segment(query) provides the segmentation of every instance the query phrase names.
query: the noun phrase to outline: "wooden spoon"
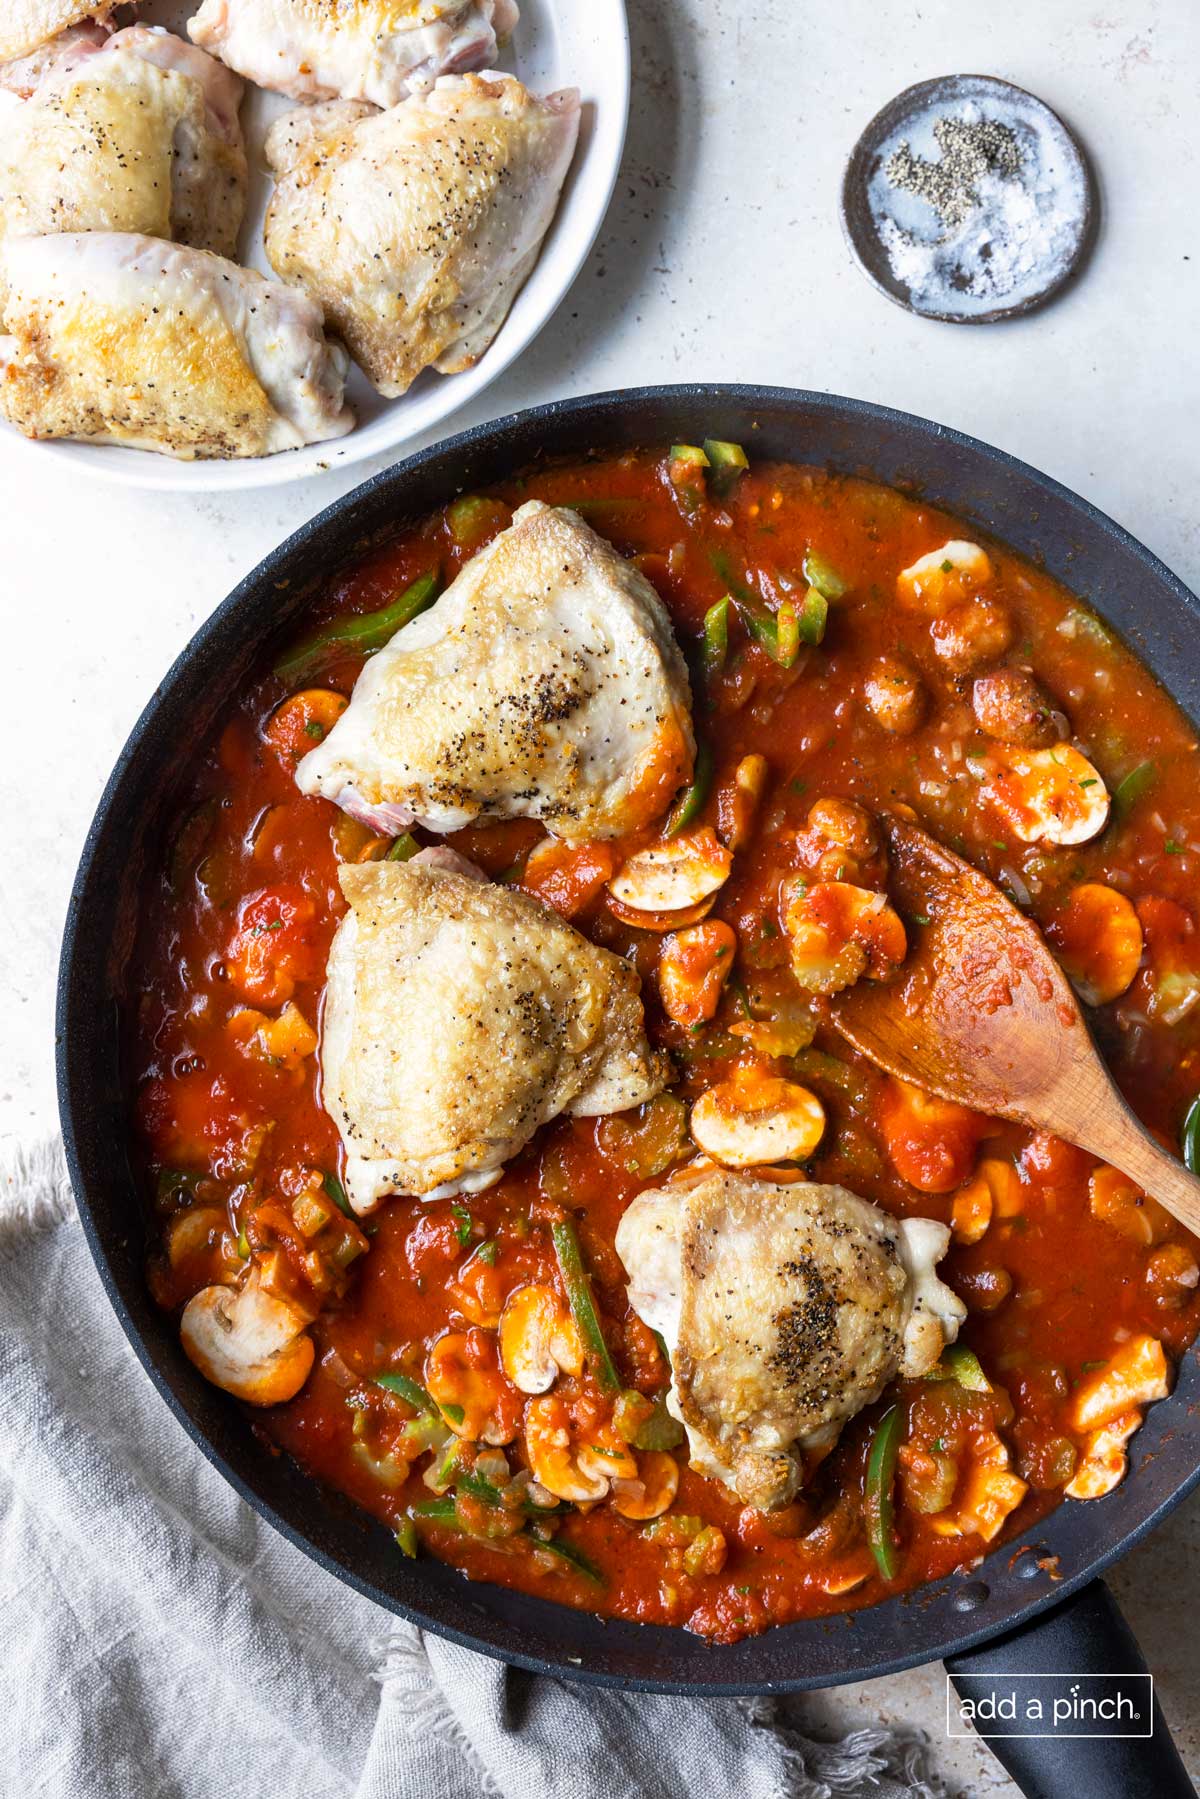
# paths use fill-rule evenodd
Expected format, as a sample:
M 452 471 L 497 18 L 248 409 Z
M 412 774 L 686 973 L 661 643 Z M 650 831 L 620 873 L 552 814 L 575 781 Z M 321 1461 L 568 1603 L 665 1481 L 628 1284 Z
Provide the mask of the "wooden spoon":
M 852 1045 L 885 1070 L 937 1095 L 985 1114 L 1050 1131 L 1120 1170 L 1200 1236 L 1200 1183 L 1144 1129 L 1122 1098 L 1096 1049 L 1073 991 L 1039 932 L 993 883 L 914 824 L 890 814 L 881 820 L 892 850 L 893 890 L 910 929 L 911 951 L 898 980 L 890 984 L 861 983 L 831 1000 L 832 1021 Z

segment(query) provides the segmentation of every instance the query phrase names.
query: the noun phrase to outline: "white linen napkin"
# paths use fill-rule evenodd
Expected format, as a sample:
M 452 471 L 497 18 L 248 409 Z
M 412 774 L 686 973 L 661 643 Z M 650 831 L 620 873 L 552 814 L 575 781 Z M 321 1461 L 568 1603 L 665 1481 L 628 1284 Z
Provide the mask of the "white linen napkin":
M 58 1143 L 19 1155 L 0 1175 L 0 1793 L 51 1799 L 303 1799 L 693 1799 L 701 1793 L 751 1799 L 934 1799 L 945 1790 L 930 1774 L 922 1740 L 880 1728 L 860 1729 L 837 1744 L 814 1744 L 787 1726 L 785 1703 L 692 1700 L 600 1690 L 527 1674 L 416 1631 L 327 1576 L 244 1505 L 178 1427 L 136 1360 L 108 1304 L 82 1236 Z

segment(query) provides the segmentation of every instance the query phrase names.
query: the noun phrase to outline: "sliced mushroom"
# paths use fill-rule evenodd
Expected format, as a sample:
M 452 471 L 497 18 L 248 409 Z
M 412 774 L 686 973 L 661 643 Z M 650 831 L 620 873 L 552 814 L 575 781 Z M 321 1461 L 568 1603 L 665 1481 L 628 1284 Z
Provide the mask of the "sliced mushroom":
M 765 757 L 756 753 L 741 758 L 734 769 L 732 779 L 722 784 L 716 795 L 718 830 L 721 841 L 732 851 L 737 851 L 749 841 L 753 826 L 769 777 L 769 766 Z
M 1104 1496 L 1118 1485 L 1127 1471 L 1128 1461 L 1125 1447 L 1142 1423 L 1143 1414 L 1139 1408 L 1132 1408 L 1089 1434 L 1078 1468 L 1063 1490 L 1068 1496 L 1078 1499 L 1092 1499 Z
M 741 1168 L 786 1161 L 804 1161 L 813 1153 L 825 1130 L 825 1113 L 819 1100 L 808 1089 L 755 1068 L 740 1068 L 728 1079 L 706 1090 L 692 1108 L 690 1127 L 694 1141 L 714 1161 L 726 1167 Z
M 645 1521 L 660 1516 L 673 1502 L 678 1491 L 679 1469 L 674 1457 L 662 1451 L 646 1451 L 637 1457 L 637 1476 L 630 1480 L 615 1478 L 612 1483 L 611 1504 L 619 1514 L 633 1521 Z
M 908 946 L 903 924 L 884 894 L 843 882 L 824 882 L 813 885 L 796 884 L 785 899 L 784 928 L 791 941 L 792 970 L 798 983 L 809 992 L 826 994 L 838 992 L 865 975 L 884 980 L 903 960 Z
M 978 544 L 962 540 L 951 540 L 920 558 L 900 573 L 897 583 L 897 596 L 901 603 L 929 614 L 940 613 L 979 590 L 992 578 L 993 568 L 989 557 Z
M 811 807 L 807 819 L 807 828 L 816 844 L 829 846 L 820 850 L 814 871 L 822 880 L 851 882 L 861 880 L 867 866 L 881 851 L 879 834 L 873 816 L 857 802 L 839 798 L 821 798 Z
M 1104 830 L 1111 806 L 1107 789 L 1096 768 L 1072 745 L 1062 744 L 1052 749 L 1024 751 L 1017 749 L 995 751 L 968 766 L 984 778 L 983 797 L 1004 820 L 1020 842 L 1074 845 L 1088 841 Z
M 610 893 L 626 908 L 645 913 L 671 913 L 695 906 L 716 893 L 728 877 L 732 863 L 732 854 L 717 838 L 711 827 L 707 827 L 656 843 L 630 857 L 609 883 Z
M 636 1480 L 638 1476 L 638 1462 L 631 1448 L 616 1436 L 610 1425 L 579 1444 L 575 1453 L 577 1465 L 585 1476 L 625 1482 Z
M 1028 1490 L 1027 1483 L 1011 1472 L 1009 1450 L 995 1431 L 975 1442 L 973 1453 L 954 1512 L 940 1515 L 930 1520 L 932 1527 L 938 1534 L 952 1536 L 975 1534 L 989 1542 L 997 1535 L 1007 1518 L 1023 1500 Z
M 1085 882 L 1074 888 L 1065 906 L 1048 923 L 1046 934 L 1057 951 L 1059 962 L 1084 1003 L 1093 1007 L 1113 1001 L 1128 990 L 1138 972 L 1145 946 L 1142 926 L 1135 907 L 1125 895 L 1103 883 Z
M 502 1405 L 506 1389 L 505 1378 L 498 1366 L 490 1366 L 474 1354 L 466 1333 L 446 1332 L 428 1350 L 425 1366 L 426 1385 L 451 1429 L 462 1439 L 501 1446 L 514 1440 L 518 1433 L 517 1424 L 509 1422 Z
M 526 1450 L 535 1480 L 553 1496 L 575 1504 L 595 1503 L 605 1497 L 609 1489 L 608 1476 L 600 1473 L 588 1474 L 579 1465 L 572 1444 L 567 1407 L 561 1399 L 549 1394 L 530 1400 L 525 1410 L 524 1431 Z
M 718 919 L 692 925 L 669 935 L 664 940 L 658 966 L 658 983 L 664 1010 L 672 1020 L 688 1028 L 706 1021 L 715 1015 L 725 985 L 733 969 L 737 946 L 737 936 L 730 926 Z
M 184 1308 L 180 1328 L 181 1342 L 190 1360 L 210 1382 L 239 1398 L 256 1405 L 274 1405 L 291 1399 L 305 1383 L 314 1359 L 314 1346 L 307 1328 L 310 1320 L 290 1305 L 264 1290 L 257 1267 L 241 1287 L 210 1286 L 197 1293 Z
M 500 1319 L 499 1344 L 501 1362 L 507 1376 L 522 1393 L 533 1395 L 548 1392 L 561 1372 L 578 1374 L 583 1367 L 583 1348 L 575 1322 L 562 1299 L 549 1287 L 532 1284 L 518 1288 L 508 1299 Z
M 286 1070 L 294 1070 L 317 1049 L 319 1038 L 294 1002 L 289 1001 L 277 1018 L 271 1018 L 258 1010 L 242 1008 L 232 1014 L 226 1024 L 226 1032 L 245 1054 Z
M 1075 1429 L 1091 1431 L 1109 1423 L 1126 1412 L 1167 1396 L 1170 1389 L 1169 1371 L 1161 1342 L 1146 1333 L 1129 1338 L 1120 1344 L 1104 1367 L 1087 1377 L 1075 1391 L 1071 1409 L 1071 1421 Z

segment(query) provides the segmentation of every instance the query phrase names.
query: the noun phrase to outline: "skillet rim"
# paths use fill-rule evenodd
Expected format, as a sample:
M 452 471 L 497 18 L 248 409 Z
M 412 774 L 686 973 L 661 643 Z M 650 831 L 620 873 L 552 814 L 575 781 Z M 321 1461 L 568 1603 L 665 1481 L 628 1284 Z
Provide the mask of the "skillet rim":
M 607 1634 L 649 1633 L 665 1640 L 661 1659 L 696 1662 L 688 1677 L 629 1674 L 616 1667 L 587 1667 L 567 1653 L 574 1629 L 598 1616 L 550 1600 L 525 1600 L 530 1609 L 554 1617 L 567 1643 L 555 1660 L 474 1634 L 392 1594 L 311 1539 L 241 1475 L 185 1406 L 123 1297 L 112 1264 L 113 1247 L 94 1212 L 78 1134 L 71 1032 L 88 1024 L 75 1018 L 78 986 L 86 983 L 83 905 L 111 818 L 124 805 L 124 787 L 139 771 L 151 734 L 194 669 L 243 607 L 261 609 L 260 652 L 275 633 L 263 596 L 301 581 L 305 553 L 351 514 L 401 494 L 408 479 L 439 462 L 463 464 L 475 449 L 495 451 L 503 440 L 537 428 L 577 429 L 582 441 L 556 447 L 582 457 L 589 447 L 587 428 L 648 409 L 769 410 L 861 427 L 884 427 L 901 433 L 915 454 L 930 441 L 962 450 L 1002 483 L 1023 480 L 1141 566 L 1151 583 L 1168 590 L 1177 606 L 1200 619 L 1200 602 L 1163 562 L 1098 507 L 1014 456 L 950 427 L 868 401 L 763 384 L 690 383 L 647 386 L 579 396 L 507 414 L 430 445 L 368 479 L 302 525 L 246 575 L 192 636 L 155 689 L 133 727 L 104 788 L 84 843 L 68 906 L 56 996 L 56 1074 L 67 1165 L 90 1253 L 122 1329 L 143 1368 L 191 1440 L 251 1508 L 326 1572 L 382 1608 L 453 1642 L 524 1669 L 602 1686 L 685 1696 L 726 1697 L 794 1692 L 887 1675 L 972 1649 L 1016 1630 L 1067 1599 L 1145 1538 L 1200 1482 L 1200 1417 L 1194 1429 L 1197 1453 L 1169 1490 L 1127 1530 L 1086 1556 L 1073 1572 L 1023 1597 L 1020 1543 L 1011 1540 L 983 1557 L 977 1568 L 885 1599 L 868 1608 L 775 1626 L 736 1645 L 708 1645 L 679 1628 L 607 1621 Z M 805 1639 L 858 1626 L 860 1638 L 913 1643 L 871 1662 L 869 1642 L 840 1665 L 773 1678 L 706 1679 L 699 1664 L 748 1658 L 787 1636 L 803 1662 Z M 1190 1417 L 1200 1412 L 1200 1338 L 1181 1361 L 1174 1395 L 1152 1409 L 1143 1433 L 1154 1441 L 1140 1466 L 1187 1448 Z M 1091 1509 L 1061 1505 L 1024 1535 L 1051 1541 Z M 933 1608 L 964 1617 L 963 1629 L 930 1636 L 924 1615 Z M 963 506 L 930 493 L 930 502 L 968 518 Z M 492 1616 L 500 1636 L 516 1637 L 518 1625 Z M 507 1591 L 490 1583 L 463 1583 L 482 1595 Z M 304 1489 L 323 1505 L 324 1489 L 304 1476 Z M 1168 676 L 1150 670 L 1186 714 Z M 140 794 L 132 816 L 152 810 Z M 985 522 L 979 527 L 1003 543 L 1002 534 Z M 436 1586 L 421 1598 L 436 1607 Z M 973 1612 L 994 1614 L 972 1625 Z M 1072 592 L 1070 573 L 1057 575 Z

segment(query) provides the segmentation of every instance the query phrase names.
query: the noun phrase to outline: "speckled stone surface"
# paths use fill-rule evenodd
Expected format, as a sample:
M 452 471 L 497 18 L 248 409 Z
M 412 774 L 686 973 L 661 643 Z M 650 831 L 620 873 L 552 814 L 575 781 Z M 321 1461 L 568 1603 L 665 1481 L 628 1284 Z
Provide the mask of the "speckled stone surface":
M 951 0 L 761 0 L 741 8 L 704 0 L 630 0 L 637 71 L 632 126 L 622 177 L 599 244 L 564 305 L 529 353 L 456 426 L 560 395 L 666 379 L 777 381 L 866 397 L 942 420 L 1012 451 L 1098 502 L 1200 588 L 1200 362 L 1194 337 L 1200 290 L 1196 86 L 1200 71 L 1200 9 L 1169 0 L 1014 0 L 990 8 Z M 66 490 L 6 435 L 0 442 L 0 490 L 6 558 L 3 592 L 6 754 L 0 762 L 0 906 L 0 1137 L 35 1138 L 53 1129 L 52 988 L 62 918 L 80 843 L 110 764 L 158 676 L 233 582 L 294 527 L 372 470 L 244 495 L 196 500 L 74 484 Z M 1082 132 L 1098 173 L 1105 211 L 1099 243 L 1084 279 L 1053 307 L 1024 321 L 967 332 L 905 316 L 870 287 L 842 241 L 836 207 L 843 162 L 863 125 L 887 98 L 913 81 L 956 70 L 993 72 L 1033 89 Z M 1114 1582 L 1158 1678 L 1164 1707 L 1194 1773 L 1200 1773 L 1200 1680 L 1189 1647 L 1200 1606 L 1200 1510 L 1194 1501 L 1119 1569 Z M 951 1791 L 974 1794 L 1013 1792 L 982 1745 L 945 1741 L 943 1672 L 937 1667 L 796 1702 L 809 1727 L 835 1730 L 879 1716 L 925 1727 Z

